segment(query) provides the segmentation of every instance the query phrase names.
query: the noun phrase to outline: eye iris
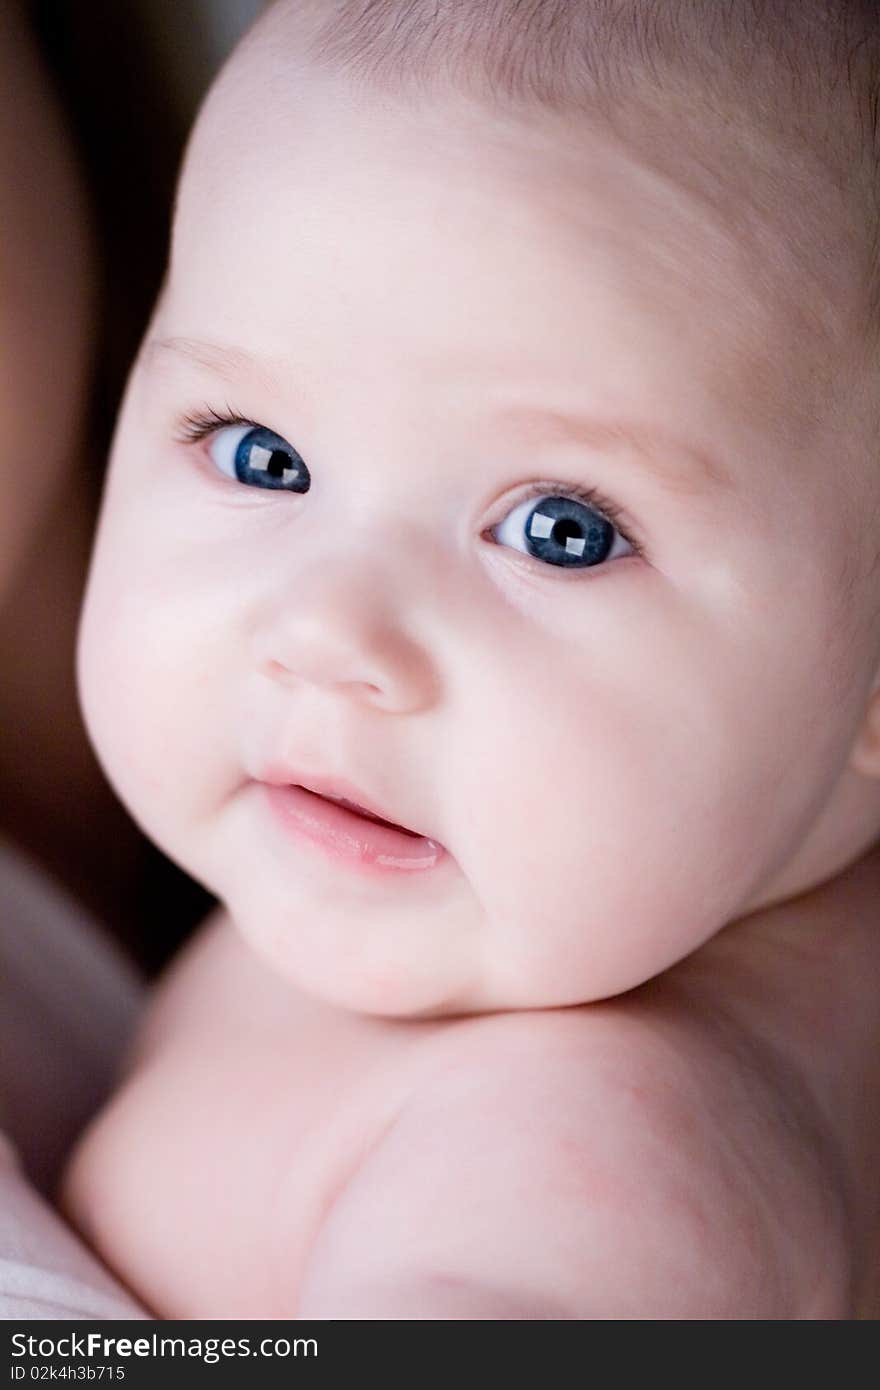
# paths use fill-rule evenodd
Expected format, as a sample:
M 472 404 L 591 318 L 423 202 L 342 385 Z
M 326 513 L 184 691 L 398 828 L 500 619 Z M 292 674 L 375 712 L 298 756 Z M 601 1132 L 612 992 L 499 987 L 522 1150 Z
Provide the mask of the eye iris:
M 555 565 L 588 567 L 599 563 L 607 557 L 613 545 L 614 526 L 589 507 L 571 498 L 554 497 L 545 499 L 530 513 L 526 526 L 529 554 Z
M 308 469 L 298 452 L 282 438 L 264 427 L 257 427 L 247 432 L 238 443 L 235 455 L 235 473 L 239 482 L 263 487 L 303 492 L 308 489 L 310 482 Z

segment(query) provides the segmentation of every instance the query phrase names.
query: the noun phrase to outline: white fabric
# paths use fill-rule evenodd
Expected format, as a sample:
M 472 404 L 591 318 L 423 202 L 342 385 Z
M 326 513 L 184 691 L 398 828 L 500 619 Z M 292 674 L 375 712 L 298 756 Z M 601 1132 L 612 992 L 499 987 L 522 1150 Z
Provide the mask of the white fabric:
M 116 1319 L 149 1317 L 93 1255 L 51 1206 L 51 1195 L 70 1144 L 114 1084 L 121 1056 L 143 1001 L 145 983 L 115 945 L 62 892 L 16 852 L 0 842 L 0 1124 L 6 1135 L 0 1134 L 0 1316 L 4 1319 Z

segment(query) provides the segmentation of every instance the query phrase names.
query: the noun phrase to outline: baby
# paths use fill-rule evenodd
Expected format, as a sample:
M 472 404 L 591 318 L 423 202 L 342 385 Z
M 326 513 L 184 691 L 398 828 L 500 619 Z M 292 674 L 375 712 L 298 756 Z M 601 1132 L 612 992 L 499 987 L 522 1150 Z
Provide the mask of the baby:
M 58 1197 L 64 1212 L 146 1306 L 162 1318 L 855 1318 L 879 1311 L 880 1024 L 880 637 L 877 223 L 874 159 L 878 23 L 858 0 L 715 3 L 281 0 L 262 16 L 212 87 L 189 145 L 175 210 L 169 270 L 122 404 L 81 630 L 78 675 L 88 727 L 107 773 L 141 827 L 223 903 L 158 981 L 119 1089 L 75 1145 Z

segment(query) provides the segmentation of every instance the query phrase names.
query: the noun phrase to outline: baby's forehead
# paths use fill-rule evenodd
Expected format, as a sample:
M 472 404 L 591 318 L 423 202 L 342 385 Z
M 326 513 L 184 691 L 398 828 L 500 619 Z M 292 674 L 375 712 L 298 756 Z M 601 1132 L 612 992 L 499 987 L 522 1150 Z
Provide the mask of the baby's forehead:
M 204 285 L 204 298 L 215 300 L 271 262 L 275 289 L 296 295 L 304 277 L 344 295 L 353 283 L 402 281 L 400 267 L 374 259 L 383 211 L 404 260 L 408 249 L 400 228 L 412 228 L 411 247 L 432 229 L 432 254 L 410 308 L 415 321 L 425 288 L 449 282 L 453 245 L 446 233 L 469 199 L 475 234 L 471 250 L 485 259 L 456 305 L 461 319 L 492 311 L 484 279 L 529 250 L 567 274 L 558 292 L 566 298 L 604 241 L 608 256 L 642 238 L 624 292 L 638 309 L 638 296 L 670 294 L 677 278 L 686 297 L 690 329 L 727 353 L 730 393 L 758 393 L 797 429 L 789 399 L 808 374 L 814 394 L 832 393 L 849 355 L 859 349 L 856 326 L 862 314 L 861 236 L 850 195 L 831 175 L 825 153 L 751 119 L 746 105 L 732 121 L 729 109 L 716 110 L 702 84 L 667 92 L 632 84 L 626 100 L 585 110 L 487 101 L 451 85 L 387 91 L 307 59 L 285 31 L 269 31 L 242 46 L 209 95 L 189 147 L 176 209 L 173 245 L 177 289 L 186 281 Z M 532 299 L 536 317 L 551 277 L 537 268 L 524 279 L 519 266 L 507 294 Z M 259 332 L 252 305 L 240 300 L 229 316 L 244 315 Z M 380 308 L 369 306 L 374 333 L 390 327 Z
M 676 79 L 652 86 L 634 64 L 631 79 L 616 86 L 614 77 L 585 78 L 584 100 L 516 100 L 479 90 L 476 83 L 438 80 L 434 72 L 425 83 L 366 81 L 353 77 L 330 41 L 331 60 L 319 61 L 313 39 L 322 11 L 346 16 L 353 6 L 334 0 L 329 6 L 278 4 L 239 49 L 211 93 L 192 144 L 208 158 L 216 177 L 235 176 L 243 160 L 265 169 L 267 181 L 285 177 L 273 155 L 320 158 L 322 147 L 344 130 L 355 160 L 375 158 L 375 149 L 351 135 L 381 131 L 386 153 L 396 126 L 402 159 L 423 170 L 457 150 L 497 177 L 486 184 L 489 192 L 506 171 L 528 197 L 545 197 L 551 177 L 572 187 L 596 178 L 592 151 L 597 136 L 606 140 L 625 179 L 636 162 L 677 183 L 734 226 L 738 221 L 766 253 L 768 277 L 790 265 L 837 308 L 852 290 L 851 266 L 861 234 L 832 158 L 802 127 L 777 95 L 773 120 L 761 114 L 769 104 L 740 81 L 719 94 L 701 72 L 704 45 L 695 38 L 689 67 L 687 34 Z M 382 22 L 395 10 L 425 10 L 384 0 Z M 436 45 L 442 50 L 455 26 L 449 20 Z M 490 7 L 502 13 L 510 7 L 500 0 Z M 417 41 L 412 56 L 414 72 L 419 64 Z
M 244 256 L 252 243 L 239 237 L 242 220 L 260 223 L 268 236 L 289 235 L 290 255 L 279 272 L 295 279 L 302 259 L 321 249 L 297 240 L 303 224 L 323 207 L 332 215 L 352 192 L 348 229 L 334 227 L 333 237 L 358 239 L 361 223 L 386 201 L 389 219 L 433 220 L 437 228 L 435 274 L 443 275 L 444 231 L 454 206 L 471 198 L 477 223 L 482 209 L 503 204 L 510 216 L 498 239 L 525 241 L 537 232 L 568 242 L 572 275 L 579 272 L 578 237 L 626 241 L 642 226 L 646 256 L 663 255 L 686 266 L 695 287 L 693 316 L 734 311 L 737 322 L 752 314 L 761 334 L 772 337 L 769 309 L 794 319 L 805 344 L 820 329 L 834 340 L 850 315 L 856 277 L 846 243 L 846 208 L 838 190 L 824 186 L 822 161 L 799 157 L 765 137 L 712 130 L 695 109 L 668 111 L 635 103 L 611 120 L 563 111 L 519 112 L 495 109 L 453 93 L 417 104 L 407 98 L 379 99 L 315 69 L 306 69 L 268 45 L 254 45 L 224 74 L 211 95 L 191 143 L 177 203 L 175 241 L 190 245 L 191 261 L 204 254 L 206 238 L 221 235 L 227 222 L 230 265 Z M 729 306 L 717 294 L 732 274 Z M 365 256 L 360 274 L 372 273 Z M 394 202 L 409 187 L 412 198 Z

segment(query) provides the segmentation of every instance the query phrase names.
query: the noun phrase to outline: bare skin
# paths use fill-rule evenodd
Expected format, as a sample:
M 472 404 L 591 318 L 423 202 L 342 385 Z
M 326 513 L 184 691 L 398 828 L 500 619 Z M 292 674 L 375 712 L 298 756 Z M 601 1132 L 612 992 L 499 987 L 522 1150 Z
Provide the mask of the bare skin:
M 874 1119 L 880 1099 L 880 946 L 871 916 L 880 892 L 880 855 L 875 850 L 829 884 L 775 909 L 756 913 L 660 978 L 617 1000 L 580 1008 L 421 1022 L 370 1018 L 329 1007 L 292 990 L 259 962 L 224 914 L 211 919 L 159 981 L 115 1098 L 81 1138 L 66 1174 L 61 1207 L 133 1292 L 159 1317 L 393 1317 L 874 1318 L 880 1313 L 880 1205 L 875 1182 L 880 1146 Z M 424 1254 L 412 1265 L 394 1258 L 414 1229 L 424 1238 Z M 648 1229 L 662 1244 L 646 1257 Z
M 770 142 L 746 170 L 715 139 L 652 122 L 647 143 L 593 126 L 501 118 L 461 99 L 402 108 L 298 69 L 270 26 L 228 68 L 199 120 L 180 187 L 168 275 L 121 411 L 79 643 L 80 685 L 88 726 L 106 771 L 144 830 L 226 904 L 161 981 L 122 1088 L 76 1149 L 61 1194 L 64 1210 L 135 1292 L 163 1316 L 851 1318 L 875 1307 L 877 1029 L 880 650 L 870 583 L 877 485 L 862 345 L 853 335 L 857 277 L 846 212 L 804 161 L 804 206 L 824 209 L 809 267 L 768 211 L 788 161 Z M 286 783 L 346 776 L 393 821 L 438 841 L 449 855 L 435 872 L 368 879 L 282 829 L 272 814 L 271 765 Z M 619 543 L 583 569 L 523 543 L 524 485 L 574 510 L 590 484 L 618 504 Z M 299 487 L 273 491 L 249 441 L 258 428 Z

